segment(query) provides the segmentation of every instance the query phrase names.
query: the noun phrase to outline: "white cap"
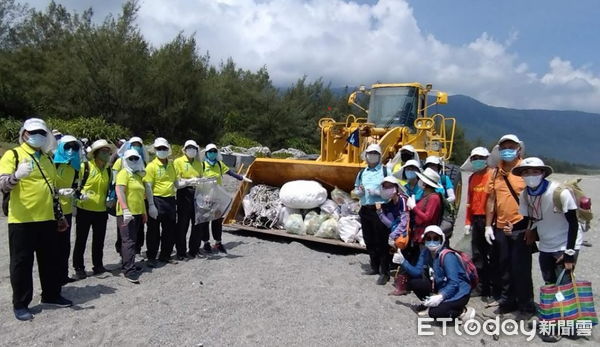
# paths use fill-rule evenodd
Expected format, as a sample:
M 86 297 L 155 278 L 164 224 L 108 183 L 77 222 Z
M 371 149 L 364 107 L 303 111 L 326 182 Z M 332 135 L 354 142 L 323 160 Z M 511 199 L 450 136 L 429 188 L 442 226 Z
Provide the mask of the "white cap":
M 157 138 L 156 138 L 154 142 L 153 147 L 157 148 L 158 147 L 165 147 L 170 148 L 170 146 L 168 142 L 165 138 L 159 137 Z
M 62 134 L 59 130 L 55 129 L 52 130 L 52 135 L 56 136 L 57 135 L 62 135 Z
M 62 137 L 61 138 L 59 141 L 59 143 L 80 142 L 74 136 L 70 135 L 66 135 Z
M 124 159 L 127 159 L 133 156 L 141 157 L 140 156 L 140 155 L 137 151 L 133 149 L 128 149 L 130 150 L 126 150 L 123 156 Z
M 423 171 L 423 173 L 418 172 L 416 173 L 420 180 L 425 184 L 436 189 L 442 188 L 442 186 L 438 183 L 440 180 L 440 175 L 434 170 L 430 168 L 428 168 Z
M 442 165 L 441 160 L 439 157 L 435 156 L 428 156 L 425 161 L 425 166 L 428 164 Z
M 442 240 L 442 246 L 445 242 L 445 235 L 440 227 L 436 225 L 430 225 L 425 228 L 425 230 L 422 235 L 423 235 L 423 238 L 427 233 L 431 232 L 441 236 Z
M 488 157 L 490 156 L 490 152 L 484 147 L 475 147 L 471 152 L 469 158 L 476 156 Z
M 211 143 L 212 144 L 208 144 L 205 148 L 206 153 L 207 152 L 214 149 L 215 150 L 217 150 L 217 146 L 216 145 Z
M 417 153 L 416 148 L 415 150 L 414 146 L 410 145 L 405 145 L 400 148 L 400 151 L 409 151 L 413 153 Z
M 42 119 L 36 118 L 30 118 L 25 121 L 23 125 L 23 129 L 27 131 L 44 130 L 44 131 L 48 132 L 48 129 L 46 124 Z
M 497 144 L 499 145 L 504 142 L 507 141 L 511 141 L 516 143 L 521 144 L 521 142 L 517 136 L 513 134 L 508 134 L 501 137 Z
M 391 183 L 397 185 L 400 190 L 405 194 L 406 194 L 406 192 L 405 188 L 399 181 L 396 177 L 392 176 L 388 176 L 384 178 L 381 183 L 383 185 L 384 181 L 385 182 Z
M 184 145 L 183 149 L 187 148 L 188 146 L 192 146 L 196 148 L 197 149 L 199 149 L 199 145 L 193 140 L 187 140 Z
M 131 144 L 131 143 L 138 142 L 143 145 L 143 142 L 141 138 L 139 137 L 134 137 L 130 138 L 128 142 Z
M 376 152 L 380 154 L 380 156 L 382 152 L 381 148 L 379 144 L 371 144 L 366 148 L 365 153 L 374 152 Z

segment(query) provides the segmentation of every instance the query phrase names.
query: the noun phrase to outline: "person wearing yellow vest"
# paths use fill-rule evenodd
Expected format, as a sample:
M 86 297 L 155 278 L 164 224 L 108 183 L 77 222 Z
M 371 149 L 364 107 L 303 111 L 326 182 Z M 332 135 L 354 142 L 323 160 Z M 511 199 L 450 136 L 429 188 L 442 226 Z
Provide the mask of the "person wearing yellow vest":
M 393 159 L 389 161 L 387 165 L 388 169 L 393 174 L 401 170 L 402 166 L 406 164 L 410 160 L 415 160 L 418 162 L 420 161 L 418 153 L 415 148 L 411 145 L 403 145 Z M 405 180 L 404 182 L 401 182 L 402 185 L 406 184 Z
M 116 179 L 117 207 L 117 222 L 121 236 L 121 249 L 122 265 L 124 276 L 127 280 L 133 283 L 139 283 L 139 277 L 140 273 L 138 269 L 135 265 L 136 243 L 140 223 L 147 223 L 147 213 L 144 199 L 147 193 L 143 180 L 145 173 L 144 164 L 140 154 L 134 149 L 126 150 L 123 156 L 123 168 L 118 174 Z
M 176 171 L 172 161 L 168 160 L 171 153 L 171 147 L 166 139 L 160 137 L 154 140 L 153 146 L 157 157 L 146 166 L 146 174 L 143 179 L 144 182 L 147 186 L 146 191 L 152 192 L 152 196 L 148 197 L 149 208 L 148 213 L 147 250 L 148 267 L 157 267 L 157 255 L 160 244 L 160 253 L 158 260 L 165 263 L 177 264 L 177 262 L 171 259 L 174 243 L 174 238 L 176 231 L 176 205 L 175 192 L 176 194 L 175 182 L 177 179 Z
M 91 146 L 88 155 L 89 161 L 82 163 L 79 172 L 80 184 L 78 188 L 78 196 L 76 220 L 76 236 L 73 253 L 73 265 L 75 272 L 75 278 L 79 280 L 87 278 L 87 274 L 85 270 L 84 256 L 90 229 L 92 229 L 92 253 L 93 275 L 99 275 L 107 272 L 103 264 L 103 254 L 108 216 L 106 202 L 110 187 L 111 179 L 108 163 L 112 150 L 111 145 L 105 140 L 97 140 Z
M 54 154 L 53 161 L 57 171 L 56 187 L 60 196 L 60 202 L 63 213 L 69 225 L 64 232 L 59 233 L 59 240 L 57 248 L 60 271 L 59 277 L 63 285 L 74 281 L 76 281 L 68 276 L 69 260 L 71 245 L 71 228 L 74 206 L 74 194 L 78 185 L 79 179 L 78 175 L 80 168 L 82 156 L 82 145 L 74 136 L 66 135 L 61 137 L 58 143 L 58 147 Z
M 130 149 L 136 150 L 141 157 L 144 166 L 148 163 L 149 155 L 144 146 L 143 141 L 140 137 L 134 136 L 122 144 L 117 151 L 118 157 L 112 166 L 113 178 L 113 184 L 118 174 L 123 168 L 123 160 L 122 158 L 125 152 Z M 136 240 L 136 254 L 140 254 L 144 243 L 144 223 L 140 223 Z M 121 237 L 120 233 L 117 233 L 117 239 L 115 243 L 115 248 L 118 254 L 120 253 L 121 245 Z
M 54 186 L 56 178 L 56 169 L 47 154 L 56 147 L 56 142 L 43 120 L 35 118 L 27 119 L 19 133 L 19 146 L 6 152 L 0 160 L 0 188 L 4 194 L 10 193 L 8 204 L 8 237 L 10 253 L 10 278 L 13 291 L 12 303 L 15 317 L 19 320 L 30 320 L 34 317 L 28 307 L 33 297 L 33 283 L 32 276 L 34 253 L 37 259 L 42 290 L 41 303 L 62 307 L 70 307 L 73 303 L 60 295 L 61 285 L 57 260 L 58 226 L 54 211 Z
M 195 212 L 194 201 L 195 191 L 194 187 L 202 175 L 203 166 L 199 156 L 199 145 L 193 140 L 187 140 L 182 150 L 183 155 L 174 160 L 174 165 L 177 177 L 176 185 L 177 221 L 177 232 L 175 242 L 177 253 L 176 258 L 179 260 L 191 259 L 198 255 L 198 250 L 200 242 L 199 226 L 195 224 Z M 186 243 L 187 233 L 191 223 L 192 229 L 189 242 L 190 244 L 189 248 L 190 252 L 186 252 Z M 193 245 L 199 245 L 195 247 L 195 252 L 191 250 Z
M 222 162 L 216 145 L 212 144 L 208 144 L 205 149 L 205 157 L 202 163 L 203 167 L 203 171 L 202 176 L 205 178 L 216 178 L 217 184 L 222 185 L 223 174 L 226 174 L 238 180 L 252 183 L 252 180 L 245 176 L 241 176 L 229 169 L 226 164 Z M 209 232 L 209 222 L 199 223 L 201 239 L 204 242 L 203 249 L 206 254 L 210 254 L 214 252 L 228 253 L 222 243 L 222 225 L 223 217 L 210 222 L 210 226 L 215 244 L 212 248 L 209 241 L 210 237 Z

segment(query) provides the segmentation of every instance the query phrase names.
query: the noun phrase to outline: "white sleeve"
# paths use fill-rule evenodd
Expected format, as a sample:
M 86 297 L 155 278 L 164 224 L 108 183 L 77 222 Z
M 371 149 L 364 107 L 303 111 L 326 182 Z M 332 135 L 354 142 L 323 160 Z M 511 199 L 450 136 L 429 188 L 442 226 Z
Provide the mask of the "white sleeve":
M 578 208 L 576 203 L 571 193 L 568 189 L 564 189 L 561 193 L 560 198 L 562 203 L 563 209 L 562 213 L 566 213 L 570 210 L 575 210 Z
M 528 216 L 528 208 L 526 200 L 527 199 L 526 197 L 527 191 L 526 189 L 520 194 L 519 201 L 520 201 L 519 206 L 519 214 L 525 217 L 526 216 Z

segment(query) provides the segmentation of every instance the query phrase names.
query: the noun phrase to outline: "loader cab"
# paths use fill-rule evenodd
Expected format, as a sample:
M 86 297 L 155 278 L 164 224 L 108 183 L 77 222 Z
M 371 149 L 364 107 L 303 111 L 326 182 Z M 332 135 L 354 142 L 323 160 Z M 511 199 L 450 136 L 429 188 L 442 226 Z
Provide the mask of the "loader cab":
M 417 117 L 417 113 L 419 102 L 419 89 L 414 86 L 391 86 L 389 87 L 380 87 L 371 89 L 369 106 L 368 119 L 369 123 L 373 123 L 378 127 L 385 128 L 406 126 L 414 130 L 414 122 Z

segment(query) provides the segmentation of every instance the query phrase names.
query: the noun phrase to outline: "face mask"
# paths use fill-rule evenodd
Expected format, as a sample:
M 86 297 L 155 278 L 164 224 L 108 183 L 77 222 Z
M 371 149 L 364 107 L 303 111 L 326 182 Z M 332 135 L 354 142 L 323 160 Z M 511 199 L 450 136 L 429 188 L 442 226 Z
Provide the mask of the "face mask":
M 378 154 L 368 153 L 370 154 L 366 154 L 366 159 L 367 163 L 371 164 L 375 164 L 379 163 L 380 157 L 380 155 Z
M 185 153 L 188 158 L 193 158 L 197 156 L 198 153 L 196 148 L 190 148 L 185 150 Z
M 409 160 L 413 159 L 414 155 L 411 153 L 401 153 L 401 161 L 405 163 L 406 162 Z
M 407 171 L 405 171 L 405 175 L 407 179 L 412 180 L 410 179 L 415 179 L 417 176 L 415 171 L 409 170 Z
M 425 188 L 425 184 L 421 181 L 420 182 L 419 180 L 418 185 L 421 189 L 424 189 Z
M 392 199 L 396 194 L 396 189 L 394 188 L 385 188 L 381 190 L 381 194 L 380 195 L 383 199 L 388 200 Z
M 475 171 L 479 171 L 483 169 L 487 166 L 487 161 L 485 160 L 475 160 L 471 161 L 471 163 L 472 166 Z
M 101 160 L 101 161 L 108 162 L 110 158 L 110 153 L 108 152 L 98 152 L 97 157 L 97 158 Z
M 434 252 L 438 250 L 441 246 L 441 241 L 437 241 L 431 240 L 425 242 L 425 246 L 432 252 Z
M 139 160 L 135 161 L 127 160 L 127 161 L 129 168 L 131 168 L 133 172 L 136 172 L 143 171 L 143 161 Z
M 537 175 L 533 176 L 524 176 L 523 178 L 527 186 L 531 188 L 535 188 L 539 186 L 541 183 L 543 179 L 543 175 Z
M 517 156 L 517 154 L 518 150 L 514 149 L 505 149 L 499 151 L 500 157 L 503 161 L 508 162 L 510 162 L 514 160 Z
M 167 150 L 162 150 L 160 151 L 156 151 L 156 154 L 159 159 L 166 159 L 168 157 L 169 153 L 169 151 Z
M 211 161 L 215 161 L 217 159 L 218 153 L 216 152 L 207 152 L 206 155 L 207 159 Z
M 142 156 L 142 147 L 140 146 L 132 146 L 131 149 L 133 149 L 137 151 L 140 156 Z
M 30 133 L 26 142 L 32 147 L 38 149 L 42 147 L 46 144 L 46 136 L 39 134 L 35 134 L 31 135 Z

